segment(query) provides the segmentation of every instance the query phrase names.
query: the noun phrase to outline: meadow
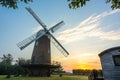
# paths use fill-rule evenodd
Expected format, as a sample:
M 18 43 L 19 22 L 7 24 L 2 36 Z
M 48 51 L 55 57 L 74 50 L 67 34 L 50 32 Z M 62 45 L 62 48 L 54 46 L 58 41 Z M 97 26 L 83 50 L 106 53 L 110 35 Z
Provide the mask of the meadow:
M 11 76 L 11 78 L 7 79 L 6 76 L 0 75 L 0 80 L 88 80 L 87 76 L 69 76 L 63 75 L 65 76 L 60 77 L 57 75 L 53 75 L 50 77 L 17 77 Z

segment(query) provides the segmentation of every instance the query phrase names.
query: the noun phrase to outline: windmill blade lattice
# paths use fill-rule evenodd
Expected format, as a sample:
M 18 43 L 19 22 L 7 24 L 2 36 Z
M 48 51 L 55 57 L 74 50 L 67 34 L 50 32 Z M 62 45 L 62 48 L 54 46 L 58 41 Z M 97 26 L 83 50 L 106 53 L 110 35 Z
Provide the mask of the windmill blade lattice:
M 29 45 L 33 42 L 38 39 L 44 35 L 45 35 L 45 32 L 42 30 L 40 30 L 40 31 L 25 39 L 17 44 L 17 45 L 21 50 L 28 46 Z
M 64 21 L 62 21 L 58 23 L 49 29 L 52 33 L 53 33 L 63 25 L 65 24 Z
M 51 39 L 52 42 L 59 51 L 60 51 L 66 58 L 69 54 L 65 48 L 61 45 L 53 35 L 49 33 L 49 36 L 53 37 Z
M 51 41 L 58 50 L 66 57 L 69 55 L 67 54 L 66 53 L 58 44 L 59 43 L 55 43 L 57 42 L 52 38 L 51 37 Z
M 26 7 L 26 9 L 35 19 L 45 30 L 47 30 L 46 26 L 42 21 L 34 12 L 30 7 Z
M 30 44 L 35 40 L 36 36 L 36 34 L 33 34 L 33 35 L 25 39 L 17 44 L 17 45 L 21 50 L 28 46 Z

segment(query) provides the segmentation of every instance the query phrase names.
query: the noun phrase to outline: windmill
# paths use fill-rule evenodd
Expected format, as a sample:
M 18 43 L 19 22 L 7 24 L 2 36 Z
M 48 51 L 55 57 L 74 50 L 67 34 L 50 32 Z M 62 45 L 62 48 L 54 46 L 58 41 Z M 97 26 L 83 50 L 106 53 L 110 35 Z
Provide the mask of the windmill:
M 56 66 L 52 66 L 51 63 L 51 56 L 50 41 L 52 41 L 52 42 L 61 53 L 65 56 L 69 55 L 69 53 L 67 51 L 58 41 L 51 33 L 51 32 L 53 33 L 64 24 L 64 21 L 62 21 L 58 23 L 52 27 L 48 29 L 47 28 L 47 27 L 41 20 L 33 11 L 30 7 L 26 7 L 26 9 L 37 21 L 42 27 L 43 29 L 40 30 L 36 33 L 24 40 L 18 43 L 17 46 L 22 50 L 28 46 L 35 41 L 34 47 L 31 59 L 31 64 L 29 65 L 24 66 L 27 67 L 28 71 L 30 75 L 37 75 L 44 76 L 48 75 L 46 76 L 50 75 L 50 68 L 54 67 Z

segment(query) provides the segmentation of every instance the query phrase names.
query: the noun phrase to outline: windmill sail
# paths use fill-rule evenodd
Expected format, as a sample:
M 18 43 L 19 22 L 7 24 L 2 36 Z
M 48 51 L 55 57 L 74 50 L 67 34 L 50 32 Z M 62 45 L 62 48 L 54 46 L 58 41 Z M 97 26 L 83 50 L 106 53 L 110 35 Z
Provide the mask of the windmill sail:
M 64 21 L 62 21 L 58 23 L 49 29 L 52 33 L 53 33 L 63 25 L 65 24 Z
M 52 42 L 61 53 L 62 53 L 66 58 L 69 54 L 65 48 L 61 45 L 53 35 L 49 33 L 49 36 L 53 37 L 52 38 L 51 42 L 52 40 Z
M 33 11 L 30 7 L 26 7 L 26 8 L 28 11 L 37 21 L 45 30 L 46 31 L 47 30 L 46 26 L 42 21 Z
M 45 35 L 45 32 L 42 30 L 40 30 L 40 31 L 25 39 L 17 44 L 17 45 L 21 50 L 28 46 L 29 45 L 34 41 L 38 39 L 44 35 Z

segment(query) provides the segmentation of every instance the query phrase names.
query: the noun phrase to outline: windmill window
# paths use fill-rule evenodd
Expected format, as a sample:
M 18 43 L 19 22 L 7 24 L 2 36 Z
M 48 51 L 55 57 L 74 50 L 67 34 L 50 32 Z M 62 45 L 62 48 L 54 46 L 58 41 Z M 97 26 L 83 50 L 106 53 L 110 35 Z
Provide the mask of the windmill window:
M 117 55 L 113 56 L 113 59 L 115 66 L 120 66 L 120 55 Z
M 35 46 L 39 45 L 38 44 L 38 41 L 36 41 Z

